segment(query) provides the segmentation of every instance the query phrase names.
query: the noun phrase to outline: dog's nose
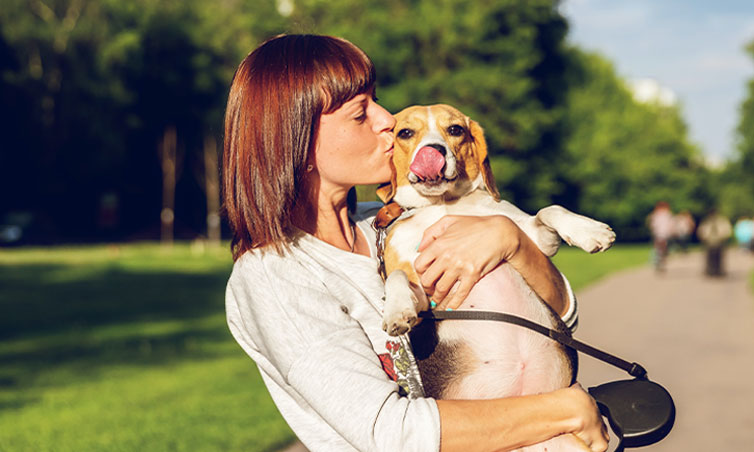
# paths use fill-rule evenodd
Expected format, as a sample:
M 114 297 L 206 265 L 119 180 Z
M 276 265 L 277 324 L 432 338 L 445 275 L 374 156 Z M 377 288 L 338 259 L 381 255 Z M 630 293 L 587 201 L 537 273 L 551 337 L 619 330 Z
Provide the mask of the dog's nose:
M 443 156 L 445 156 L 447 152 L 446 148 L 443 145 L 439 144 L 428 144 L 427 146 L 434 148 Z

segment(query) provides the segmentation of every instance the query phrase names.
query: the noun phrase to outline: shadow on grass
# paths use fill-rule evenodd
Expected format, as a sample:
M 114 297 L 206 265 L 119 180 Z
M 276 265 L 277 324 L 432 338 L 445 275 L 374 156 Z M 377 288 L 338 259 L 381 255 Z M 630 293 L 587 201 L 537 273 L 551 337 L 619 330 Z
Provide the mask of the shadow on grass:
M 229 272 L 225 271 L 205 274 L 195 274 L 165 271 L 139 272 L 107 267 L 87 267 L 72 271 L 70 266 L 45 264 L 26 264 L 2 267 L 0 299 L 0 340 L 78 328 L 85 329 L 109 324 L 136 321 L 178 320 L 196 318 L 223 311 L 224 289 Z
M 125 364 L 132 367 L 162 365 L 180 361 L 206 359 L 239 352 L 224 322 L 224 289 L 229 271 L 222 269 L 203 273 L 134 270 L 97 265 L 75 266 L 44 263 L 0 266 L 0 359 L 0 391 L 95 379 L 106 366 Z M 5 408 L 22 406 L 27 402 L 20 397 L 2 401 Z M 64 376 L 48 378 L 51 369 Z
M 40 376 L 43 369 L 55 366 L 65 365 L 72 371 L 91 377 L 96 377 L 97 367 L 123 363 L 133 366 L 165 365 L 175 361 L 183 361 L 189 357 L 193 360 L 213 357 L 235 351 L 230 333 L 222 326 L 207 328 L 202 327 L 185 329 L 171 334 L 144 334 L 138 333 L 110 339 L 100 339 L 96 337 L 76 335 L 74 338 L 52 345 L 47 341 L 16 351 L 5 351 L 0 353 L 0 387 L 8 387 L 33 384 L 36 376 Z

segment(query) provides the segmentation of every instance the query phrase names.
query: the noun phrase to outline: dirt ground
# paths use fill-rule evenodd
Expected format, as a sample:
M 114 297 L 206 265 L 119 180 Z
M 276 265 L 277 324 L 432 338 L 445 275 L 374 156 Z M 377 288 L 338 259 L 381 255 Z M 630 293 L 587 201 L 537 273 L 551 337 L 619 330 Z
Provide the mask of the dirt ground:
M 671 255 L 666 272 L 659 274 L 646 267 L 614 275 L 577 294 L 580 304 L 580 326 L 575 337 L 587 343 L 604 349 L 629 361 L 635 361 L 647 368 L 650 378 L 666 387 L 674 399 L 677 411 L 675 426 L 666 439 L 654 445 L 634 450 L 669 451 L 754 451 L 754 299 L 748 278 L 754 266 L 754 257 L 749 253 L 731 247 L 725 254 L 726 275 L 720 279 L 703 277 L 704 256 L 700 253 Z M 585 387 L 616 379 L 624 379 L 626 374 L 582 354 L 579 380 Z
M 580 304 L 580 325 L 575 338 L 632 362 L 638 362 L 647 369 L 650 379 L 663 385 L 674 398 L 677 414 L 674 428 L 664 440 L 656 444 L 635 450 L 658 452 L 754 451 L 754 296 L 748 278 L 754 267 L 754 255 L 731 247 L 725 254 L 725 277 L 709 279 L 703 275 L 704 257 L 701 252 L 671 255 L 665 272 L 657 273 L 649 266 L 615 274 L 576 294 Z M 612 380 L 629 378 L 626 373 L 581 354 L 579 379 L 584 388 Z M 283 452 L 307 452 L 300 443 L 295 443 Z M 610 451 L 616 446 L 613 438 Z

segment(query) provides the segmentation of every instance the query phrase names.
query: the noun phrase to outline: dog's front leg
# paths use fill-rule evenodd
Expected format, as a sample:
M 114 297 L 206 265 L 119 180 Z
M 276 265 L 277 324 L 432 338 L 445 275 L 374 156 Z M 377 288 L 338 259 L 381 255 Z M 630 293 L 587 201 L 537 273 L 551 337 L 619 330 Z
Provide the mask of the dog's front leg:
M 410 281 L 408 275 L 402 270 L 394 270 L 388 276 L 385 283 L 385 301 L 383 315 L 383 328 L 389 335 L 396 336 L 409 332 L 411 328 L 418 323 L 418 312 L 428 309 L 428 303 L 426 295 L 420 284 Z
M 531 240 L 535 243 L 542 253 L 549 257 L 556 254 L 561 243 L 561 238 L 557 231 L 541 220 L 539 213 L 535 216 L 526 213 L 508 201 L 502 200 L 496 203 L 496 209 L 500 214 L 504 215 L 514 221 Z M 544 216 L 548 216 L 546 212 Z M 543 208 L 540 213 L 544 210 Z
M 569 245 L 577 246 L 590 253 L 606 250 L 612 246 L 616 236 L 610 227 L 606 224 L 572 212 L 558 205 L 542 208 L 535 216 L 535 221 L 543 226 L 545 235 L 554 231 Z

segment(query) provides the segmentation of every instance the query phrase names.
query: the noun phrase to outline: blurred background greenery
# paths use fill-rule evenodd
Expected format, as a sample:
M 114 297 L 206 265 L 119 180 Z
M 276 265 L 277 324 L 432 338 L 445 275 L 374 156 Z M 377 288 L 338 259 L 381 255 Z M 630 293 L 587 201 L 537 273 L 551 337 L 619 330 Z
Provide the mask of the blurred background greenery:
M 675 210 L 689 209 L 698 220 L 715 203 L 730 217 L 754 214 L 754 81 L 741 103 L 737 153 L 722 167 L 706 166 L 700 147 L 690 141 L 681 106 L 636 100 L 609 60 L 568 43 L 569 26 L 556 0 L 382 0 L 184 0 L 3 0 L 0 14 L 0 290 L 0 450 L 235 450 L 274 451 L 294 438 L 272 404 L 252 363 L 229 336 L 223 314 L 224 286 L 232 264 L 219 217 L 218 158 L 222 140 L 222 117 L 230 80 L 239 61 L 262 40 L 282 32 L 326 33 L 345 37 L 364 49 L 376 63 L 379 101 L 393 113 L 411 104 L 451 103 L 481 123 L 486 130 L 495 175 L 503 196 L 530 212 L 554 202 L 611 224 L 622 243 L 605 255 L 593 256 L 574 250 L 562 250 L 555 260 L 577 289 L 612 271 L 646 262 L 649 248 L 624 244 L 648 239 L 645 218 L 657 200 L 667 200 Z M 373 199 L 373 190 L 362 188 L 360 199 Z
M 700 148 L 690 141 L 681 106 L 636 100 L 609 60 L 567 42 L 568 24 L 554 0 L 507 0 L 476 2 L 457 0 L 279 0 L 167 1 L 145 0 L 4 0 L 0 15 L 0 129 L 4 139 L 0 156 L 0 241 L 7 243 L 48 243 L 165 238 L 219 237 L 217 159 L 222 137 L 222 116 L 230 80 L 239 61 L 265 38 L 284 32 L 309 32 L 342 35 L 367 51 L 377 65 L 379 100 L 393 113 L 411 104 L 452 103 L 482 124 L 486 131 L 498 183 L 504 196 L 529 212 L 554 202 L 610 223 L 622 240 L 644 240 L 647 236 L 644 219 L 659 198 L 668 201 L 675 210 L 689 209 L 698 219 L 710 204 L 718 203 L 731 218 L 754 212 L 754 158 L 754 102 L 751 92 L 741 105 L 738 151 L 723 168 L 706 167 Z

